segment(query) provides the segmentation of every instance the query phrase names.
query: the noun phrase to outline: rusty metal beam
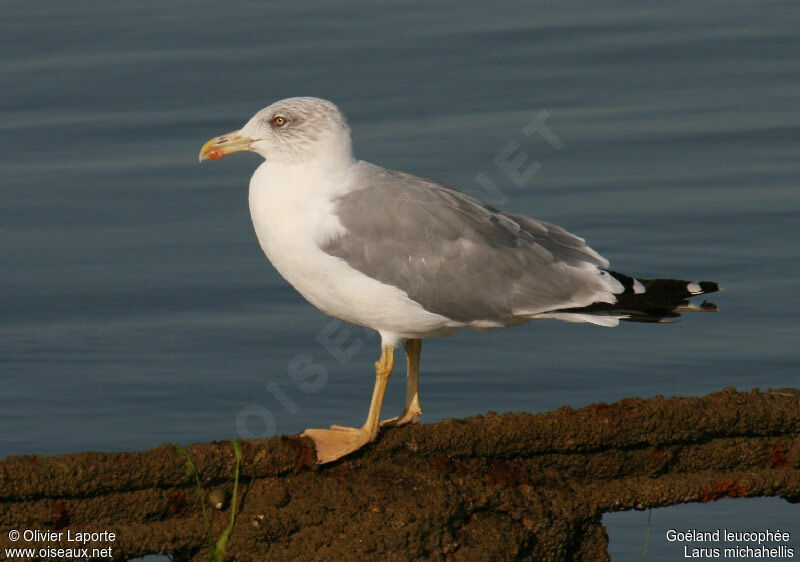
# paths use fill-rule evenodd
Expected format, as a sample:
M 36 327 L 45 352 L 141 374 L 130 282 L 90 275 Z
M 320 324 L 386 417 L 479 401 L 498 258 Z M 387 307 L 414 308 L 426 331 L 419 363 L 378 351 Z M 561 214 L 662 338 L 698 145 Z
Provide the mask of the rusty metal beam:
M 235 524 L 224 549 L 225 559 L 247 560 L 398 559 L 468 560 L 479 559 L 607 559 L 607 537 L 600 521 L 603 513 L 737 497 L 780 496 L 792 502 L 800 502 L 800 389 L 742 393 L 729 389 L 700 398 L 636 399 L 539 414 L 495 414 L 383 431 L 378 441 L 357 454 L 330 465 L 315 467 L 313 445 L 307 438 L 291 437 L 239 441 L 243 454 Z M 176 560 L 209 560 L 209 538 L 199 499 L 223 500 L 222 510 L 208 507 L 210 534 L 216 541 L 230 520 L 235 457 L 229 441 L 186 446 L 190 460 L 171 444 L 136 453 L 82 453 L 59 456 L 16 456 L 0 461 L 0 547 L 74 547 L 65 532 L 109 531 L 116 537 L 90 546 L 111 548 L 113 561 L 170 552 Z M 13 529 L 61 532 L 61 540 L 12 542 L 7 531 Z

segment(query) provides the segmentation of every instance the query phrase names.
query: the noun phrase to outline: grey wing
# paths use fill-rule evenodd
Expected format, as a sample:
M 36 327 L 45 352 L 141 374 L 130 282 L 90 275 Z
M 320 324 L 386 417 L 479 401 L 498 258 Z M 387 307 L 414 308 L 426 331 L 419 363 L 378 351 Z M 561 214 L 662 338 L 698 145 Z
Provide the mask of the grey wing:
M 437 182 L 361 162 L 357 182 L 360 187 L 336 199 L 334 210 L 346 232 L 324 242 L 323 250 L 344 260 L 352 267 L 377 280 L 399 288 L 427 310 L 459 322 L 507 325 L 525 322 L 538 313 L 587 305 L 597 301 L 614 302 L 612 291 L 620 285 L 602 269 L 609 263 L 586 245 L 583 240 L 554 225 L 519 215 L 503 213 L 472 197 Z

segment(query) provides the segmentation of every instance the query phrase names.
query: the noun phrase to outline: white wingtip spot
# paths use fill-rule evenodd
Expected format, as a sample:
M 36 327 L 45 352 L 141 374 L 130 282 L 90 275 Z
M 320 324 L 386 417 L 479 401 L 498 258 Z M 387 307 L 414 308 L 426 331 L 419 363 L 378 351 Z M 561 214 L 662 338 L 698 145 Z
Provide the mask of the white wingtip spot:
M 646 290 L 644 286 L 638 279 L 634 279 L 633 282 L 633 290 L 634 294 L 640 294 L 645 292 Z
M 699 284 L 692 282 L 687 284 L 687 291 L 694 295 L 703 293 L 703 291 Z
M 610 293 L 615 294 L 622 294 L 625 290 L 624 286 L 617 279 L 610 275 L 607 271 L 603 270 L 598 270 L 600 276 L 604 281 L 607 285 L 607 289 Z M 617 301 L 613 300 L 612 303 Z

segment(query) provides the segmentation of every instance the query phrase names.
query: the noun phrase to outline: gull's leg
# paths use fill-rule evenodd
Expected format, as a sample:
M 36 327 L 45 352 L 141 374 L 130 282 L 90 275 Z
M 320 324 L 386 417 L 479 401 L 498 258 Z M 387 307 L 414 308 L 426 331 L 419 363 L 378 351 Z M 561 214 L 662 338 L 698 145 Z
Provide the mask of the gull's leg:
M 400 426 L 418 423 L 422 410 L 420 405 L 418 384 L 419 382 L 419 372 L 421 348 L 421 339 L 410 339 L 406 341 L 405 347 L 407 358 L 407 383 L 406 402 L 404 410 L 401 416 L 385 420 L 380 424 L 383 426 Z
M 314 441 L 317 455 L 318 463 L 327 463 L 338 459 L 357 450 L 375 439 L 379 431 L 379 417 L 386 389 L 394 364 L 394 347 L 383 345 L 380 359 L 375 363 L 376 371 L 376 379 L 369 411 L 365 424 L 360 428 L 345 427 L 334 425 L 329 429 L 306 429 L 302 435 L 309 437 Z

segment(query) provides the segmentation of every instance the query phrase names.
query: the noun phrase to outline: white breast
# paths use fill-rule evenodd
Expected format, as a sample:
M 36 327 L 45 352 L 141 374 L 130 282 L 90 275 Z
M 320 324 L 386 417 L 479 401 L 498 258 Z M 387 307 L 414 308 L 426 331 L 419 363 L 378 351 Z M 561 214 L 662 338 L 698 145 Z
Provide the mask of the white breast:
M 386 345 L 396 345 L 400 339 L 426 337 L 447 334 L 456 326 L 446 318 L 426 311 L 418 304 L 410 300 L 403 291 L 375 280 L 350 267 L 344 260 L 330 255 L 320 249 L 320 244 L 343 231 L 343 227 L 332 211 L 332 197 L 349 189 L 350 167 L 333 171 L 310 166 L 296 167 L 264 162 L 255 172 L 250 183 L 249 201 L 252 221 L 261 247 L 278 272 L 310 302 L 325 313 L 348 322 L 378 330 Z

